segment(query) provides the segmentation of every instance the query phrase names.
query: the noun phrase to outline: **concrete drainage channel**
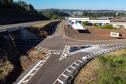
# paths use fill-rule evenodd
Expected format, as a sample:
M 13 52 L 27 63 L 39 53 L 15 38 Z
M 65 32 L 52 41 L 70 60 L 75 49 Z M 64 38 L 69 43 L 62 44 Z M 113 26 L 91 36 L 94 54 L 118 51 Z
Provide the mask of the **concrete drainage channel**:
M 47 61 L 51 54 L 51 52 L 47 53 L 49 54 L 46 54 L 45 58 L 44 58 L 36 63 L 31 69 L 31 70 L 28 71 L 23 77 L 18 79 L 14 84 L 27 84 L 28 82 L 32 77 L 32 75 L 33 77 L 40 68 L 41 67 L 43 66 L 46 61 Z
M 80 59 L 76 61 L 67 68 L 56 80 L 56 82 L 55 80 L 53 84 L 71 84 L 73 80 L 82 67 L 87 64 L 90 60 L 99 55 L 100 55 L 111 52 L 116 50 L 120 50 L 121 49 L 126 48 L 126 44 L 125 46 L 119 46 L 107 49 L 102 50 L 86 56 L 84 56 Z

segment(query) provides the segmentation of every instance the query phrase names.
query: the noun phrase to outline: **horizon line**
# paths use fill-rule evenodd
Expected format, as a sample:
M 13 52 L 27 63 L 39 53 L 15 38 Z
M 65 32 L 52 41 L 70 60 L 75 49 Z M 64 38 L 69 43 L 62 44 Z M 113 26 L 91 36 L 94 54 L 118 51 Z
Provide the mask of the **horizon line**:
M 69 8 L 71 9 L 61 8 L 39 8 L 36 10 L 41 10 L 52 9 L 65 10 L 98 10 L 98 11 L 102 10 L 115 11 L 126 11 L 126 10 L 122 9 L 116 9 L 118 10 L 112 9 L 73 9 Z

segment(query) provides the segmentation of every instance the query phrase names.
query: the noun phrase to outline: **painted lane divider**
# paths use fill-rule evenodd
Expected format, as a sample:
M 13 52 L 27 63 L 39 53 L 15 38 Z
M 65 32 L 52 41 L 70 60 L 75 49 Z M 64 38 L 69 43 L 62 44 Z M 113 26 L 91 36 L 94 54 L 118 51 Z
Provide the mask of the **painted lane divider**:
M 42 60 L 38 61 L 38 63 L 26 74 L 23 78 L 18 81 L 17 81 L 13 84 L 27 84 L 28 82 L 32 77 L 33 76 L 35 75 L 40 68 L 41 67 L 43 66 L 46 61 L 47 61 L 51 54 L 51 52 L 45 56 L 48 56 L 46 57 Z
M 27 83 L 26 82 L 30 80 L 26 80 L 28 77 L 35 69 L 42 61 L 43 60 L 40 60 L 28 73 L 16 84 L 21 84 L 23 82 Z

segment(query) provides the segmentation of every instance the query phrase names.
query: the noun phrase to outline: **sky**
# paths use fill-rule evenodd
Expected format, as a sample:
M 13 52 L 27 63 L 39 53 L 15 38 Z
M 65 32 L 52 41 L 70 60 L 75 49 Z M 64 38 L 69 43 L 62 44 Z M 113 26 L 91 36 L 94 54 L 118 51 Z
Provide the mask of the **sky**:
M 126 0 L 23 0 L 26 1 L 26 2 L 31 4 L 37 9 L 47 9 L 51 8 L 64 9 L 78 9 L 93 10 L 126 10 Z

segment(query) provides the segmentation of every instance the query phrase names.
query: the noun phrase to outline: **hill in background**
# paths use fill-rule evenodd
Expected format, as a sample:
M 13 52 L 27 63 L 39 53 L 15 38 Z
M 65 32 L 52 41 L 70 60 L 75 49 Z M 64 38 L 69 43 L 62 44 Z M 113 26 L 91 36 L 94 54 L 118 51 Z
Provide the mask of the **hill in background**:
M 69 14 L 68 13 L 63 11 L 64 10 L 56 9 L 46 9 L 38 11 L 43 15 L 51 19 L 62 19 L 69 16 L 71 15 Z

